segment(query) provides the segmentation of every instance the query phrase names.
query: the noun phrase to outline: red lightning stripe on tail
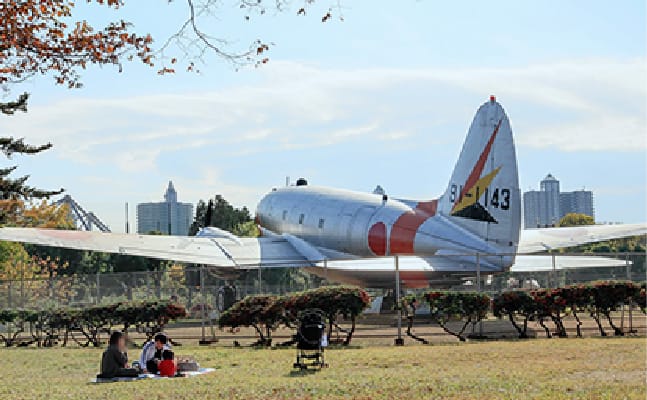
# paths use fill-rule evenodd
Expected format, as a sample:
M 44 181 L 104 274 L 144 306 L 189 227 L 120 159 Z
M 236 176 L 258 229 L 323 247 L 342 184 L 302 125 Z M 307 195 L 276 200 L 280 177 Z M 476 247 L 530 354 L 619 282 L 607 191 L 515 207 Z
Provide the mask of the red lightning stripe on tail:
M 484 149 L 479 158 L 472 171 L 468 177 L 461 191 L 459 196 L 457 196 L 455 201 L 454 206 L 455 207 L 463 197 L 477 182 L 481 175 L 495 139 L 501 125 L 503 119 L 501 119 L 496 126 Z

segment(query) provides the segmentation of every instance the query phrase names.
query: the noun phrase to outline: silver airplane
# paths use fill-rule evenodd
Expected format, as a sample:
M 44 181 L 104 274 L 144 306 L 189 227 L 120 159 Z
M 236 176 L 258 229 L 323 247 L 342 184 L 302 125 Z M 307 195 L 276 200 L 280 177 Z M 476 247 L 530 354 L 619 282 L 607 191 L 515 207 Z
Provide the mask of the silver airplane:
M 450 179 L 443 194 L 436 199 L 416 200 L 393 198 L 382 192 L 366 193 L 312 186 L 302 178 L 293 186 L 272 189 L 258 204 L 255 219 L 263 235 L 258 238 L 242 238 L 214 227 L 206 227 L 193 237 L 139 235 L 26 228 L 0 228 L 0 240 L 141 256 L 210 265 L 227 272 L 253 268 L 300 267 L 334 281 L 370 287 L 392 287 L 394 280 L 394 258 L 397 254 L 401 280 L 408 287 L 420 287 L 457 281 L 460 277 L 473 276 L 477 270 L 485 275 L 508 271 L 518 265 L 528 272 L 527 255 L 552 249 L 647 233 L 647 224 L 609 225 L 521 230 L 521 200 L 515 147 L 510 122 L 502 106 L 492 96 L 476 113 Z M 555 268 L 585 267 L 601 263 L 609 266 L 618 264 L 617 260 L 593 260 L 589 258 L 560 257 Z

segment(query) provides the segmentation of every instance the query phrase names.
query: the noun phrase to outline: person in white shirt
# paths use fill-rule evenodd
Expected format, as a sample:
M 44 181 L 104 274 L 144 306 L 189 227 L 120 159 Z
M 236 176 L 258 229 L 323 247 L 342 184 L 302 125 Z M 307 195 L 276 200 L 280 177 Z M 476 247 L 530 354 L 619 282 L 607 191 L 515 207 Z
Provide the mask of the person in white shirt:
M 158 371 L 158 365 L 162 358 L 162 352 L 165 350 L 170 350 L 171 348 L 168 344 L 168 339 L 166 335 L 162 333 L 159 333 L 155 335 L 154 339 L 144 344 L 141 355 L 139 360 L 141 369 L 142 368 L 145 373 L 156 374 Z

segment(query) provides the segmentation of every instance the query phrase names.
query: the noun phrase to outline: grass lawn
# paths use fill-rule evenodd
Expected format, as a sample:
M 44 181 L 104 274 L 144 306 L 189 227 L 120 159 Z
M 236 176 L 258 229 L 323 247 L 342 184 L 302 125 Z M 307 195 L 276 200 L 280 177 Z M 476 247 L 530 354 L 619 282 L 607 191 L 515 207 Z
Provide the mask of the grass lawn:
M 330 368 L 311 374 L 291 372 L 296 353 L 293 349 L 275 350 L 240 349 L 219 347 L 183 347 L 175 349 L 178 354 L 193 354 L 203 366 L 217 368 L 214 373 L 192 378 L 162 379 L 123 383 L 89 384 L 89 380 L 96 374 L 101 353 L 101 349 L 59 348 L 47 349 L 25 348 L 0 349 L 3 368 L 0 374 L 0 399 L 217 399 L 289 399 L 293 398 L 412 399 L 448 398 L 453 399 L 560 399 L 573 398 L 596 399 L 646 399 L 645 338 L 592 338 L 489 342 L 448 345 L 330 349 L 326 353 Z M 138 356 L 133 349 L 131 358 Z

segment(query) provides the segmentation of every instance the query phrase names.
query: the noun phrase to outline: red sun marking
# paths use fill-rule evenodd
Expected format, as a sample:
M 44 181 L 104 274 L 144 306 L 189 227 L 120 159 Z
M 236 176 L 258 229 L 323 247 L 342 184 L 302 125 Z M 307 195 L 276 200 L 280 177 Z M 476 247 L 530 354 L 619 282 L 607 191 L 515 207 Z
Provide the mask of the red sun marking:
M 371 250 L 375 255 L 382 256 L 386 254 L 387 235 L 386 234 L 386 225 L 382 222 L 377 222 L 370 227 L 368 234 L 368 245 Z
M 390 254 L 414 254 L 414 240 L 420 226 L 428 219 L 432 217 L 436 214 L 438 199 L 425 202 L 421 202 L 416 205 L 416 208 L 411 211 L 403 213 L 396 221 L 391 229 L 390 242 Z
M 403 286 L 412 289 L 421 289 L 430 287 L 429 280 L 426 275 L 424 271 L 401 271 L 400 276 Z

